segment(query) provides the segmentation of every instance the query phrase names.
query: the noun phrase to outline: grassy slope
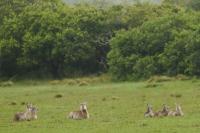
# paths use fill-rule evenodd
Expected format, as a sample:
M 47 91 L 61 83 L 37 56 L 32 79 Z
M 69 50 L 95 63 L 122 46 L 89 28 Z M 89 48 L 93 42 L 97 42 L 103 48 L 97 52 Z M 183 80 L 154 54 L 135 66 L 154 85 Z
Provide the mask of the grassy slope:
M 63 84 L 51 85 L 47 83 L 40 83 L 36 85 L 31 83 L 18 83 L 10 87 L 0 87 L 0 133 L 23 133 L 27 132 L 32 133 L 83 133 L 128 133 L 132 132 L 139 133 L 194 133 L 200 132 L 200 81 L 188 80 L 190 81 L 182 81 L 164 82 L 159 86 L 151 88 L 146 88 L 146 82 L 142 82 L 106 83 L 96 84 L 85 86 L 71 86 Z M 152 118 L 146 119 L 143 115 L 146 108 L 146 104 L 149 103 L 153 104 L 153 109 L 158 110 L 164 102 L 174 108 L 174 102 L 181 103 L 185 116 L 180 118 Z M 32 102 L 39 106 L 39 118 L 37 121 L 13 123 L 12 118 L 15 112 L 24 110 L 24 105 L 19 104 L 26 101 Z M 88 102 L 91 119 L 80 121 L 75 121 L 66 119 L 66 114 L 71 111 L 78 108 L 80 102 L 84 101 Z M 63 98 L 55 98 L 55 94 L 62 94 Z M 17 105 L 8 105 L 13 101 L 17 102 Z M 171 97 L 172 93 L 178 96 L 176 97 Z

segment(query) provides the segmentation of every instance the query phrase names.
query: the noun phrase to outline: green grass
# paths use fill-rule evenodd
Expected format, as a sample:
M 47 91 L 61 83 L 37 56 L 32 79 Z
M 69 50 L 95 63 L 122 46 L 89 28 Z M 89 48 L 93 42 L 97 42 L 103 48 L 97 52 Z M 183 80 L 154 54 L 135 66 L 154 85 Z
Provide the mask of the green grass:
M 182 81 L 176 80 L 174 81 L 162 82 L 152 86 L 148 86 L 149 82 L 127 82 L 119 83 L 105 82 L 86 85 L 85 86 L 61 84 L 58 83 L 53 85 L 48 82 L 40 82 L 36 83 L 36 81 L 28 82 L 19 82 L 15 83 L 11 86 L 4 87 L 0 87 L 0 133 L 77 133 L 152 133 L 198 133 L 200 130 L 200 80 L 192 80 Z M 154 110 L 159 110 L 165 102 L 172 108 L 174 108 L 174 102 L 180 103 L 186 116 L 182 117 L 149 118 L 144 118 L 144 113 L 146 110 L 146 104 L 151 102 Z M 24 102 L 31 102 L 39 107 L 38 120 L 26 122 L 13 122 L 12 119 L 15 112 L 23 111 L 26 106 L 20 104 Z M 78 104 L 85 101 L 88 102 L 88 108 L 91 118 L 87 120 L 70 120 L 66 118 L 69 112 L 80 108 Z M 16 105 L 11 105 L 12 101 L 16 103 Z M 55 97 L 57 94 L 58 98 Z

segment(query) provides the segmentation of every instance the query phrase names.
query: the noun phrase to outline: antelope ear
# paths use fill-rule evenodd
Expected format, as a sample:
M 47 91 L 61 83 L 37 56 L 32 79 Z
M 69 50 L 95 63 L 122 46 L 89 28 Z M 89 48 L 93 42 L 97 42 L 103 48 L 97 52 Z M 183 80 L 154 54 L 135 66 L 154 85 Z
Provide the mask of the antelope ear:
M 26 106 L 27 108 L 31 108 L 29 107 L 31 106 L 28 102 Z
M 176 104 L 176 108 L 181 108 L 180 104 Z
M 165 108 L 169 108 L 169 105 L 168 107 L 165 103 L 163 106 Z

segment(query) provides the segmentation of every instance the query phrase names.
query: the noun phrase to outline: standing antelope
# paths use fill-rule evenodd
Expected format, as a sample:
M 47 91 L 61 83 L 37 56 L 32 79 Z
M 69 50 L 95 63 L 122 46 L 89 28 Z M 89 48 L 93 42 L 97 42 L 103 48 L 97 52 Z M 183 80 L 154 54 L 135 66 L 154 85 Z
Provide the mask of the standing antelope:
M 148 104 L 147 105 L 147 110 L 144 114 L 145 117 L 154 117 L 154 113 L 152 109 L 152 106 Z
M 176 107 L 176 110 L 174 111 L 170 111 L 168 115 L 169 116 L 183 116 L 184 114 L 180 105 L 176 104 L 175 103 Z
M 88 119 L 89 117 L 89 113 L 88 112 L 86 103 L 82 103 L 81 105 L 80 103 L 80 109 L 81 110 L 77 111 L 70 112 L 68 118 L 78 120 L 84 119 Z
M 14 115 L 14 121 L 26 121 L 27 120 L 28 121 L 37 119 L 37 113 L 38 109 L 37 108 L 32 106 L 32 104 L 28 104 L 26 108 L 26 111 L 24 112 L 19 112 Z

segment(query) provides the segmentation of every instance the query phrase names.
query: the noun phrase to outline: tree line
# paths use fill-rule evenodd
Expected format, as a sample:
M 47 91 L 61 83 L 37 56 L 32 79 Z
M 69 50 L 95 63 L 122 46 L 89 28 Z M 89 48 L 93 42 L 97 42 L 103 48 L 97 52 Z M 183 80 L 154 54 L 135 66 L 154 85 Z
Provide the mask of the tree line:
M 198 4 L 198 0 L 196 4 L 190 3 L 184 4 L 176 4 L 171 0 L 166 0 L 161 4 L 139 3 L 131 5 L 115 5 L 105 8 L 87 4 L 68 5 L 60 0 L 1 0 L 0 5 L 0 77 L 7 77 L 29 75 L 34 75 L 38 77 L 44 76 L 61 77 L 90 74 L 105 72 L 110 72 L 115 79 L 125 80 L 130 79 L 147 78 L 152 75 L 159 74 L 175 75 L 177 74 L 200 75 L 200 13 L 198 7 L 192 5 Z

